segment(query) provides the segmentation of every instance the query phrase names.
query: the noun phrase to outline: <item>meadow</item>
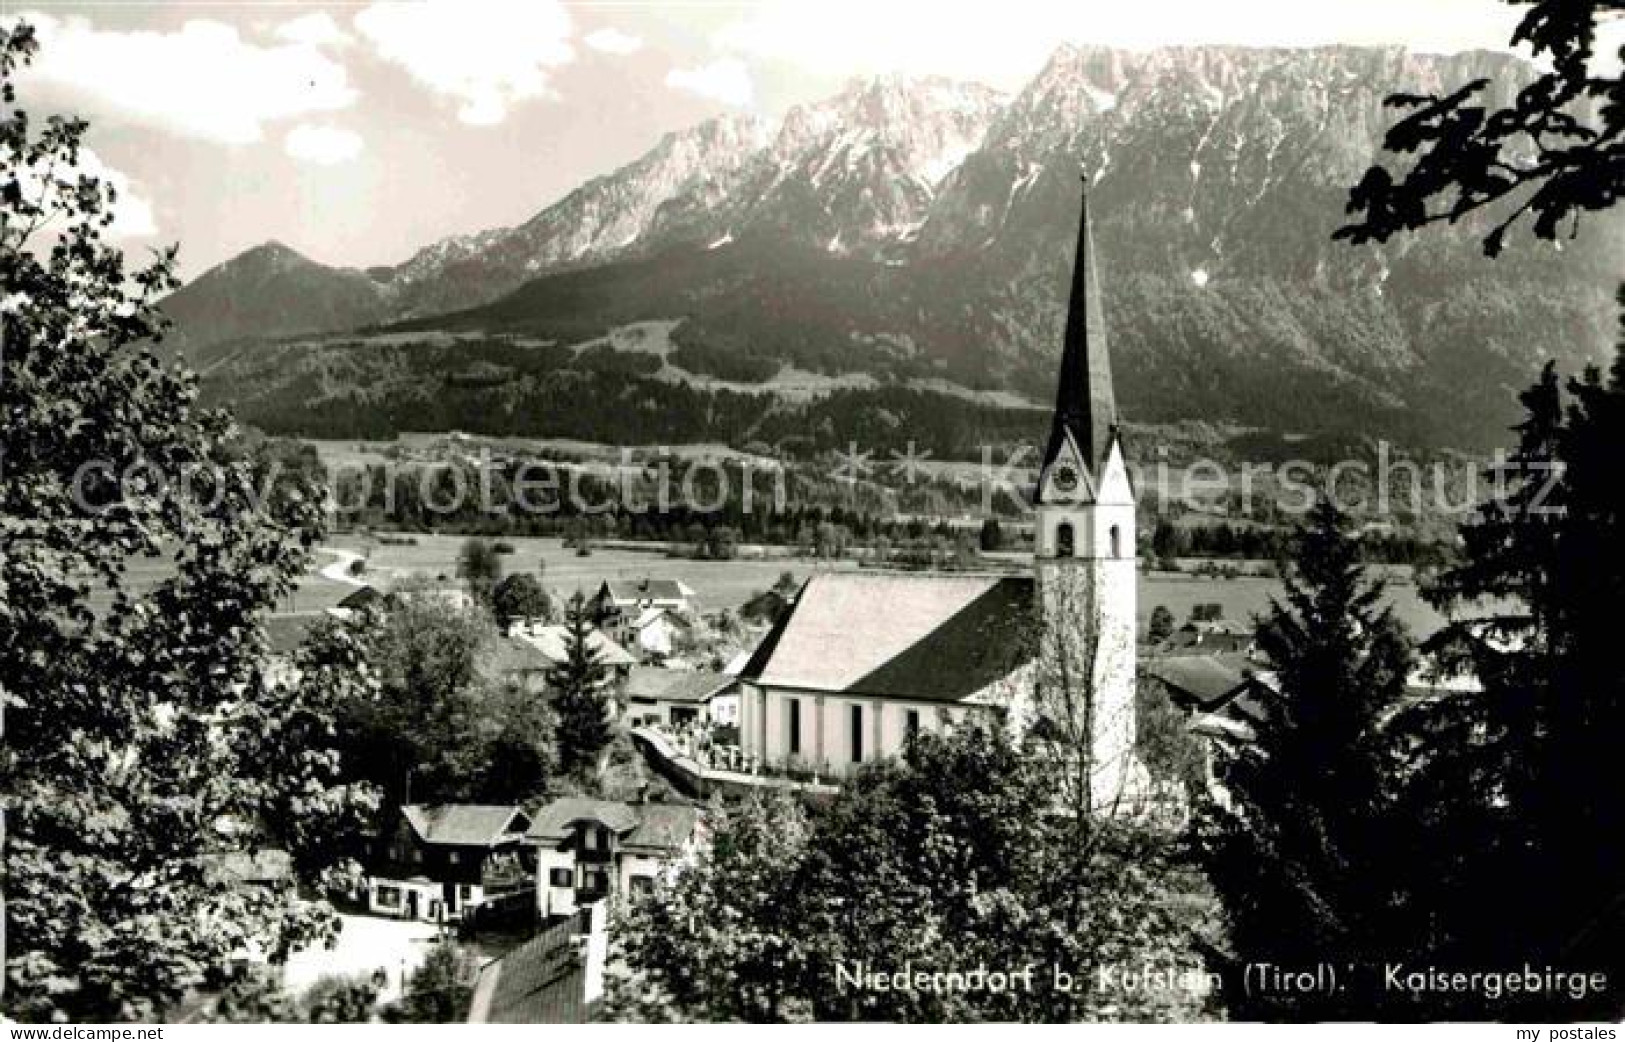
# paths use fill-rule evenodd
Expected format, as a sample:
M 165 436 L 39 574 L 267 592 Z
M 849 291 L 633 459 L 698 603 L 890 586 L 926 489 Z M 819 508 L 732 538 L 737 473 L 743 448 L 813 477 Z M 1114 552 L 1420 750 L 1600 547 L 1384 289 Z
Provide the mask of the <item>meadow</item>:
M 543 570 L 546 587 L 566 596 L 579 589 L 591 594 L 604 579 L 670 578 L 680 580 L 696 590 L 702 611 L 733 609 L 772 584 L 787 570 L 799 581 L 818 571 L 855 569 L 854 561 L 822 561 L 788 556 L 783 548 L 746 548 L 764 554 L 721 562 L 668 556 L 664 543 L 597 545 L 589 556 L 582 557 L 557 538 L 513 538 L 500 540 L 514 546 L 514 553 L 503 556 L 504 573 Z M 1220 603 L 1226 618 L 1246 623 L 1282 591 L 1278 580 L 1253 576 L 1216 579 L 1182 574 L 1141 571 L 1138 586 L 1138 609 L 1142 629 L 1155 606 L 1166 606 L 1181 623 L 1196 604 Z M 357 537 L 337 538 L 330 543 L 368 555 L 366 581 L 381 585 L 408 575 L 455 579 L 458 552 L 466 536 L 414 534 L 415 545 L 391 545 Z M 1402 569 L 1390 569 L 1388 593 L 1396 613 L 1418 638 L 1432 634 L 1445 621 L 1421 597 Z M 1000 562 L 1019 573 L 1024 567 L 1011 556 Z
M 591 595 L 604 579 L 664 578 L 681 580 L 696 591 L 703 611 L 737 608 L 755 594 L 771 587 L 782 573 L 789 570 L 800 581 L 813 572 L 856 568 L 853 561 L 813 561 L 776 555 L 717 561 L 668 556 L 664 544 L 649 543 L 632 548 L 624 544 L 595 546 L 589 556 L 580 556 L 557 537 L 503 537 L 500 541 L 514 546 L 514 553 L 502 555 L 504 574 L 541 569 L 548 590 L 567 596 L 579 590 Z M 395 545 L 357 537 L 335 538 L 330 544 L 365 553 L 369 561 L 364 579 L 380 586 L 407 575 L 455 579 L 458 553 L 467 536 L 415 534 L 389 537 L 414 539 L 416 545 Z

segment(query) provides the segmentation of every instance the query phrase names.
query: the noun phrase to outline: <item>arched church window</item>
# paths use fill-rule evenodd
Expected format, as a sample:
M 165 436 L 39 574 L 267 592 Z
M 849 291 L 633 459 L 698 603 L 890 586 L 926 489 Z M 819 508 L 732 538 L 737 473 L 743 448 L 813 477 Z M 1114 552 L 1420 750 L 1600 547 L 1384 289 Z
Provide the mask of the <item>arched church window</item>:
M 1071 522 L 1061 522 L 1056 529 L 1056 553 L 1058 557 L 1069 558 L 1075 555 L 1075 545 L 1074 530 Z
M 1115 559 L 1122 556 L 1121 550 L 1120 529 L 1118 525 L 1112 525 L 1109 530 L 1110 556 Z

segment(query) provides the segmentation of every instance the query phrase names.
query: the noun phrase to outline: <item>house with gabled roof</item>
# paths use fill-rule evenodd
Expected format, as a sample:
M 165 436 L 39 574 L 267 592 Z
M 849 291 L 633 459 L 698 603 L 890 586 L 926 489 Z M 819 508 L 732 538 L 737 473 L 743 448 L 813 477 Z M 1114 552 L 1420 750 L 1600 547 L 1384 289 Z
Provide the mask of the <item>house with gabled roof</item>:
M 460 919 L 488 899 L 528 888 L 535 861 L 524 839 L 532 821 L 517 805 L 417 804 L 399 807 L 390 827 L 369 843 L 368 910 L 379 915 L 435 922 Z
M 687 615 L 696 609 L 696 592 L 685 583 L 674 579 L 661 579 L 646 576 L 636 579 L 605 579 L 590 601 L 590 609 L 596 623 L 616 640 L 624 644 L 633 638 L 632 626 L 652 609 L 661 609 L 677 615 Z
M 700 839 L 700 809 L 688 804 L 645 801 L 631 803 L 583 797 L 562 797 L 537 811 L 525 839 L 534 848 L 536 863 L 536 908 L 544 919 L 574 914 L 578 908 L 617 894 L 635 894 L 653 885 L 656 879 L 677 869 L 692 856 Z
M 728 725 L 737 722 L 738 705 L 736 677 L 710 670 L 677 670 L 651 666 L 638 666 L 630 670 L 625 689 L 628 716 L 634 724 L 654 724 L 675 728 L 706 720 Z
M 568 658 L 569 628 L 562 624 L 516 625 L 511 634 L 511 639 L 525 645 L 541 657 L 536 661 L 545 663 L 544 669 L 563 662 Z M 595 628 L 587 637 L 587 647 L 611 672 L 617 679 L 623 678 L 637 660 L 603 631 Z

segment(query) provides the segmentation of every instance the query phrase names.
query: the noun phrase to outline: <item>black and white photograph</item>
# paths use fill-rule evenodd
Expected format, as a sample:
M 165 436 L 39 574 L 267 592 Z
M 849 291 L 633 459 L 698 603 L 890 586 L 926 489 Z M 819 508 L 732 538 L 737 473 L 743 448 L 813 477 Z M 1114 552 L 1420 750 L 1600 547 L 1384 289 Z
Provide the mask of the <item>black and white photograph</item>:
M 1625 0 L 949 0 L 350 0 L 0 1 L 0 1029 L 7 1038 L 153 1040 L 260 1025 L 557 1025 L 838 1024 L 1496 1025 L 1526 1042 L 1618 1039 L 1625 984 Z

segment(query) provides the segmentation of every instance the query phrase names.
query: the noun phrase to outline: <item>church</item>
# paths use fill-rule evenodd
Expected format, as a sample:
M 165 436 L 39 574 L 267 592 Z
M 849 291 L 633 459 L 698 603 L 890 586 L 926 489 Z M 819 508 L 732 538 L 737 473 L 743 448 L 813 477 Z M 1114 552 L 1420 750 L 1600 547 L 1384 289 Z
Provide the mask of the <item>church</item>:
M 1092 745 L 1093 791 L 1109 798 L 1136 789 L 1143 772 L 1135 752 L 1136 505 L 1117 420 L 1106 332 L 1085 200 L 1080 218 L 1055 411 L 1037 480 L 1034 561 L 1030 575 L 999 575 L 844 572 L 814 575 L 741 671 L 740 742 L 743 752 L 770 768 L 806 769 L 824 778 L 844 778 L 866 763 L 899 754 L 911 731 L 949 728 L 977 714 L 1020 728 L 1032 719 L 1034 692 L 1058 676 L 1073 678 L 1087 705 L 1082 714 Z

